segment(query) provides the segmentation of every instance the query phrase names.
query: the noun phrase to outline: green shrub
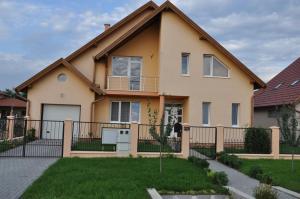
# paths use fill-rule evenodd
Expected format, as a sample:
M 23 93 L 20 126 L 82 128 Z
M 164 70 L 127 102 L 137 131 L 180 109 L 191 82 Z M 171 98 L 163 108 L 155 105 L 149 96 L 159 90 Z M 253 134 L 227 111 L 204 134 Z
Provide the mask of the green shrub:
M 271 175 L 272 174 L 266 173 L 264 173 L 258 176 L 258 180 L 262 183 L 264 183 L 270 185 L 273 183 L 273 179 Z
M 263 184 L 259 185 L 261 186 L 256 187 L 256 189 L 254 191 L 254 195 L 256 199 L 277 199 L 278 197 L 278 196 L 277 192 L 272 189 L 272 186 Z
M 271 146 L 270 137 L 265 128 L 249 128 L 246 130 L 245 141 L 245 149 L 247 153 L 261 153 L 266 154 L 271 152 Z
M 261 167 L 257 165 L 255 165 L 251 167 L 249 171 L 249 176 L 253 178 L 258 179 L 260 175 L 261 176 L 263 173 L 263 171 Z
M 35 134 L 36 136 L 36 129 L 32 128 L 28 130 L 27 131 L 26 136 L 26 140 L 29 141 L 34 141 L 36 138 Z
M 224 164 L 230 167 L 237 169 L 239 169 L 242 163 L 242 161 L 235 155 L 230 155 L 223 152 L 224 153 L 220 153 L 218 160 Z
M 209 166 L 209 162 L 207 160 L 201 159 L 193 156 L 189 156 L 191 157 L 188 157 L 188 161 L 192 162 L 193 163 L 197 166 L 203 168 L 208 168 Z
M 212 180 L 213 183 L 217 185 L 224 186 L 226 186 L 228 183 L 228 178 L 226 173 L 222 171 L 223 172 L 210 172 L 208 175 Z

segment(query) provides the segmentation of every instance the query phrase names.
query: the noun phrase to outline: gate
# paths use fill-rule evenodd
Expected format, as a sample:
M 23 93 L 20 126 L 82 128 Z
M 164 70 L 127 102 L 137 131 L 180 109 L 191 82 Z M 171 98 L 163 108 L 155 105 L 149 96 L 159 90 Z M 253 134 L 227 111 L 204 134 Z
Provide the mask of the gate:
M 190 129 L 189 147 L 190 147 L 189 155 L 192 156 L 198 157 L 202 159 L 215 159 L 216 157 L 216 128 L 214 127 L 191 126 Z
M 9 120 L 8 118 L 5 122 L 7 128 L 5 137 L 0 138 L 0 157 L 62 157 L 63 151 L 63 142 L 64 122 L 62 121 L 31 120 L 19 119 Z

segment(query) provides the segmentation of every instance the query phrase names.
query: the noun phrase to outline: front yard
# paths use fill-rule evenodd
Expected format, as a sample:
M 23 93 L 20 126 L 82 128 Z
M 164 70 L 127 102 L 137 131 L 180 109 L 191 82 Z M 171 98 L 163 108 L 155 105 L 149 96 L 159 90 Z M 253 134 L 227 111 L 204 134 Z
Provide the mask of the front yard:
M 295 160 L 295 169 L 294 173 L 292 173 L 291 168 L 291 160 L 268 160 L 264 159 L 260 160 L 247 160 L 243 159 L 242 161 L 242 165 L 240 170 L 244 173 L 248 175 L 249 173 L 250 168 L 255 165 L 259 165 L 263 170 L 265 172 L 271 174 L 274 180 L 274 184 L 300 193 L 300 160 Z
M 145 188 L 155 188 L 162 191 L 168 191 L 185 192 L 193 190 L 203 194 L 216 193 L 225 193 L 228 191 L 223 188 L 213 184 L 207 176 L 205 171 L 186 160 L 174 158 L 163 158 L 163 173 L 159 174 L 159 159 L 155 158 L 94 158 L 90 159 L 70 158 L 62 159 L 52 166 L 24 193 L 23 198 L 52 198 L 73 198 L 71 199 L 80 198 L 131 198 L 129 199 L 138 198 L 149 198 Z

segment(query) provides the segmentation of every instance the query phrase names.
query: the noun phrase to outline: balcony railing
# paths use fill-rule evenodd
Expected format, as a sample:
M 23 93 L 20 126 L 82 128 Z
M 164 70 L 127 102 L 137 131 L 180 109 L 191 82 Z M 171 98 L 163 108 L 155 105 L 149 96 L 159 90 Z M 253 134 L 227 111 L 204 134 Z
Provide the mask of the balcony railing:
M 107 90 L 112 90 L 131 91 L 135 91 L 154 92 L 158 92 L 158 77 L 154 76 L 108 76 L 107 79 Z

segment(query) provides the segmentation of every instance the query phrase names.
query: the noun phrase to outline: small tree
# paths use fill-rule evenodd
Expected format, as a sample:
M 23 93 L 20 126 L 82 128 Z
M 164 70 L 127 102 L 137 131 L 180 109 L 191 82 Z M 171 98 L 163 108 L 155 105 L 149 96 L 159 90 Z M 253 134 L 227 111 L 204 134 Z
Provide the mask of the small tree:
M 167 124 L 165 125 L 164 115 L 164 111 L 160 119 L 159 129 L 159 133 L 157 130 L 158 124 L 157 126 L 158 116 L 158 111 L 156 110 L 152 110 L 150 101 L 147 103 L 148 121 L 150 126 L 149 129 L 149 134 L 159 143 L 160 147 L 160 173 L 162 173 L 162 148 L 167 142 L 167 138 L 171 131 L 172 131 L 173 125 L 171 124 L 173 116 L 169 117 L 168 120 Z
M 292 171 L 294 171 L 294 159 L 295 147 L 299 146 L 300 142 L 300 136 L 298 135 L 297 134 L 297 130 L 298 122 L 296 118 L 296 113 L 295 106 L 293 105 L 282 105 L 284 106 L 280 107 L 277 116 L 277 122 L 280 128 L 280 131 L 282 136 L 285 143 L 286 144 L 292 148 Z

